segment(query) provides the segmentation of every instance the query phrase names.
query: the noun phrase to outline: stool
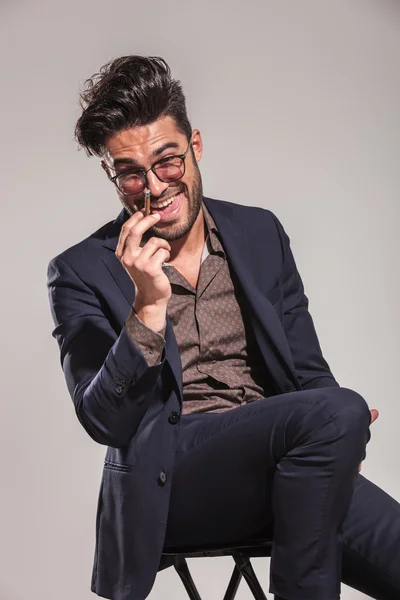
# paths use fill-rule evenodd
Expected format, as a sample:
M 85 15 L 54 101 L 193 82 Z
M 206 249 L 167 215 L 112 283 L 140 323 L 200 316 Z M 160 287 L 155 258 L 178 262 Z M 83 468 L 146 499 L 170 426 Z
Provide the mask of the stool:
M 232 556 L 235 564 L 231 578 L 224 596 L 224 600 L 234 600 L 242 577 L 246 580 L 253 595 L 256 600 L 268 600 L 251 565 L 250 558 L 255 557 L 270 557 L 272 548 L 272 538 L 255 538 L 239 543 L 213 545 L 197 547 L 175 548 L 163 549 L 163 555 L 171 557 L 174 561 L 173 564 L 184 585 L 190 600 L 202 600 L 190 573 L 186 558 L 205 557 Z

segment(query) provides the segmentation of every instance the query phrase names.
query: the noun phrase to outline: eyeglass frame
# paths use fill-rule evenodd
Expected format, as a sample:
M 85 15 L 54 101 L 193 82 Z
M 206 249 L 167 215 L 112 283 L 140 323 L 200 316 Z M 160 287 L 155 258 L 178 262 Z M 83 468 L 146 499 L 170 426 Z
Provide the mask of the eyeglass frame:
M 125 196 L 130 196 L 140 194 L 148 185 L 147 173 L 151 170 L 160 182 L 167 183 L 172 183 L 181 179 L 185 175 L 186 169 L 185 159 L 192 144 L 192 140 L 190 139 L 188 146 L 186 150 L 183 154 L 168 155 L 162 158 L 157 161 L 147 170 L 143 168 L 137 167 L 131 169 L 127 169 L 122 172 L 115 175 L 109 179 L 121 193 Z M 170 182 L 166 182 L 161 179 L 154 170 L 154 166 L 168 158 L 178 158 L 182 160 L 183 166 L 183 172 L 181 176 L 177 179 L 173 180 Z M 122 191 L 119 187 L 116 182 L 117 178 L 124 174 L 133 172 L 138 172 L 143 173 L 144 179 L 144 184 L 143 189 L 137 192 L 131 193 L 126 193 Z

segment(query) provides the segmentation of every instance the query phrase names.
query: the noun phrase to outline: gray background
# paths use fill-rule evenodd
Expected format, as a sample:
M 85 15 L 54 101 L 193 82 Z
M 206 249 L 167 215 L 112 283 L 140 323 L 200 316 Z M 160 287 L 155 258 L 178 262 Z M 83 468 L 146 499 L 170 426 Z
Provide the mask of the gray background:
M 400 500 L 397 457 L 400 412 L 398 379 L 400 324 L 398 312 L 399 203 L 400 6 L 397 0 L 212 1 L 108 2 L 101 0 L 59 2 L 5 1 L 0 2 L 1 106 L 1 156 L 2 356 L 0 559 L 0 599 L 7 600 L 86 600 L 94 597 L 89 590 L 94 544 L 95 513 L 104 449 L 92 442 L 77 422 L 60 367 L 56 341 L 51 336 L 52 324 L 45 285 L 48 260 L 117 215 L 121 205 L 96 161 L 77 151 L 71 134 L 78 112 L 77 95 L 82 82 L 109 59 L 126 54 L 163 55 L 185 88 L 192 125 L 201 129 L 206 147 L 201 165 L 206 195 L 231 201 L 267 207 L 277 214 L 289 234 L 324 353 L 340 385 L 355 388 L 382 414 L 374 426 L 363 473 Z M 229 558 L 191 560 L 200 591 L 209 600 L 222 598 L 231 567 Z M 154 600 L 187 598 L 173 570 L 161 572 L 150 597 Z M 258 559 L 255 567 L 267 589 L 268 562 Z M 247 180 L 235 181 L 238 162 L 246 166 Z M 344 600 L 364 597 L 345 587 Z M 251 598 L 244 583 L 237 599 Z

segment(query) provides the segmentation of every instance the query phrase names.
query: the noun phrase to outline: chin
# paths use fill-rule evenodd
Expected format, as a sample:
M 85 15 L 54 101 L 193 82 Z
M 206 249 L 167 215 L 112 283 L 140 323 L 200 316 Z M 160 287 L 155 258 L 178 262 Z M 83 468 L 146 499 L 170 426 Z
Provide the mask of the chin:
M 152 234 L 163 239 L 169 242 L 178 240 L 186 236 L 189 232 L 191 228 L 180 224 L 176 224 L 161 229 L 157 228 L 152 228 Z

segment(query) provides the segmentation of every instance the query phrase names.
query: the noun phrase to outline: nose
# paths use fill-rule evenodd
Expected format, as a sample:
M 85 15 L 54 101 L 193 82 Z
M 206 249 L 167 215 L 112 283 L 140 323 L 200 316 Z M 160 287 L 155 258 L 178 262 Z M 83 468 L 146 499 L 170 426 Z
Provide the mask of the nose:
M 160 181 L 154 173 L 150 170 L 147 174 L 147 186 L 151 193 L 151 197 L 158 197 L 168 188 L 169 184 L 164 182 Z

